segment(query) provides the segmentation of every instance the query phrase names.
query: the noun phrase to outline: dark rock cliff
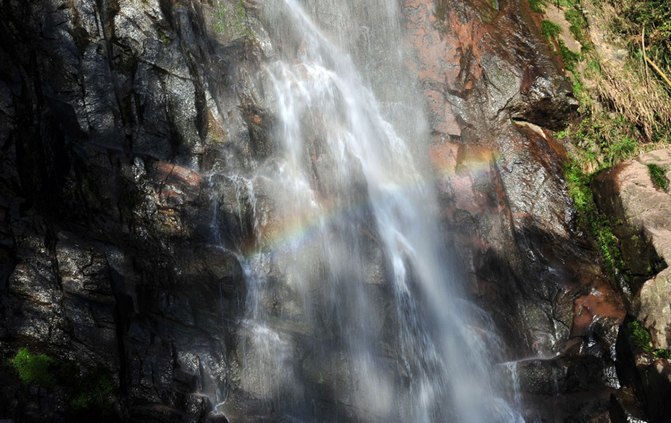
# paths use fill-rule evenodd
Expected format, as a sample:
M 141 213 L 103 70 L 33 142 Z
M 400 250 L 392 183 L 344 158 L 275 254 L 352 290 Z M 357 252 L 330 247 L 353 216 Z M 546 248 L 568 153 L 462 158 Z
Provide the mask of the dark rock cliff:
M 162 420 L 194 421 L 203 417 L 211 408 L 204 395 L 226 385 L 232 373 L 224 368 L 243 293 L 240 266 L 232 254 L 209 247 L 210 198 L 203 194 L 208 183 L 195 169 L 205 169 L 220 155 L 250 149 L 250 133 L 234 82 L 255 59 L 245 40 L 233 33 L 215 40 L 209 36 L 203 11 L 211 6 L 194 2 L 151 2 L 105 1 L 2 1 L 0 54 L 1 223 L 0 345 L 4 375 L 0 398 L 0 416 L 25 421 L 70 421 L 72 396 L 59 380 L 53 389 L 19 388 L 18 378 L 6 368 L 6 361 L 23 345 L 56 358 L 57 368 L 73 364 L 81 377 L 103 368 L 111 379 L 116 398 L 109 416 L 137 421 Z
M 68 421 L 90 414 L 100 416 L 98 408 L 71 406 L 76 391 L 62 379 L 49 387 L 24 386 L 6 362 L 23 346 L 56 358 L 55 370 L 74 367 L 75 381 L 103 371 L 112 386 L 107 418 L 131 421 L 205 421 L 214 404 L 240 383 L 236 341 L 237 322 L 244 304 L 243 272 L 233 252 L 212 246 L 210 225 L 219 224 L 229 244 L 243 245 L 250 229 L 238 207 L 236 185 L 217 176 L 219 167 L 245 170 L 273 152 L 267 136 L 273 119 L 260 100 L 253 77 L 269 45 L 254 15 L 254 3 L 222 2 L 172 0 L 55 0 L 35 1 L 3 0 L 0 4 L 0 162 L 0 371 L 5 382 L 0 389 L 0 416 L 22 421 Z M 521 366 L 521 385 L 528 395 L 529 415 L 574 417 L 581 422 L 606 416 L 609 395 L 618 385 L 611 375 L 618 327 L 624 315 L 621 302 L 601 272 L 595 252 L 575 231 L 573 212 L 562 177 L 563 148 L 550 135 L 568 121 L 577 106 L 525 7 L 514 1 L 405 0 L 404 7 L 410 43 L 416 50 L 417 62 L 410 65 L 422 83 L 434 137 L 431 151 L 448 239 L 456 246 L 475 298 L 491 311 L 510 347 L 509 358 L 562 355 L 554 360 L 531 360 Z

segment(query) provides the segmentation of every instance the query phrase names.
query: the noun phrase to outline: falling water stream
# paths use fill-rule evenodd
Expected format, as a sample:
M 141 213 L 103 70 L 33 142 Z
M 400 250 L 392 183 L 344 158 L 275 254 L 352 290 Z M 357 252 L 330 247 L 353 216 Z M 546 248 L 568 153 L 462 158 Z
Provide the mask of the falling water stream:
M 406 69 L 399 4 L 397 0 L 309 0 L 276 0 L 263 2 L 260 13 L 278 52 L 262 70 L 266 100 L 276 116 L 272 138 L 276 151 L 248 180 L 240 180 L 238 201 L 253 203 L 255 245 L 241 256 L 247 282 L 246 314 L 241 326 L 241 388 L 278 421 L 483 422 L 522 422 L 492 371 L 500 345 L 488 315 L 466 300 L 460 282 L 451 271 L 442 233 L 435 217 L 437 208 L 426 158 L 428 132 L 421 99 Z

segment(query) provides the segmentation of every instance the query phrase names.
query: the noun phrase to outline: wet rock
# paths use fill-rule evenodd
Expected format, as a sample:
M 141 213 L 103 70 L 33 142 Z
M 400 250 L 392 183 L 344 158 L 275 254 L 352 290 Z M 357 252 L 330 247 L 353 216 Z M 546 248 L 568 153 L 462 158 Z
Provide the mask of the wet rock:
M 642 415 L 637 411 L 638 407 L 645 412 L 645 417 L 651 421 L 665 421 L 671 419 L 671 408 L 668 403 L 668 399 L 671 394 L 671 360 L 655 357 L 654 351 L 652 351 L 646 346 L 640 344 L 640 334 L 634 334 L 630 324 L 631 320 L 627 320 L 623 326 L 617 341 L 617 348 L 618 358 L 617 369 L 623 384 L 628 390 L 633 391 L 640 403 L 631 401 L 623 403 L 622 407 L 633 408 L 635 414 Z
M 485 2 L 464 2 L 457 4 L 444 1 L 408 0 L 404 4 L 412 44 L 416 53 L 416 67 L 429 107 L 433 137 L 431 153 L 445 225 L 449 230 L 445 236 L 453 241 L 472 284 L 473 295 L 492 313 L 506 339 L 521 350 L 520 355 L 560 352 L 572 336 L 596 336 L 593 331 L 609 332 L 591 323 L 603 318 L 609 328 L 617 328 L 624 315 L 624 306 L 596 265 L 597 253 L 589 250 L 573 231 L 574 215 L 563 178 L 564 149 L 546 129 L 561 129 L 575 113 L 577 104 L 562 73 L 551 60 L 545 41 L 538 37 L 526 10 L 519 3 L 505 3 L 496 8 Z M 589 354 L 608 355 L 613 348 L 611 337 L 599 344 Z M 592 288 L 602 296 L 589 296 Z
M 564 128 L 569 119 L 577 113 L 578 104 L 566 79 L 560 75 L 547 76 L 540 74 L 528 77 L 523 83 L 518 95 L 507 106 L 513 120 L 530 122 L 536 125 L 553 130 L 560 130 Z
M 166 2 L 151 0 L 140 3 L 122 0 L 94 2 L 4 2 L 0 25 L 5 35 L 0 43 L 0 223 L 0 343 L 3 361 L 25 345 L 65 362 L 75 362 L 79 371 L 101 368 L 112 374 L 115 410 L 110 419 L 161 421 L 199 421 L 213 407 L 205 396 L 223 399 L 233 363 L 228 356 L 244 299 L 241 268 L 233 253 L 211 246 L 209 198 L 203 195 L 204 176 L 213 168 L 248 164 L 249 131 L 236 92 L 243 67 L 257 68 L 247 44 L 211 38 L 207 22 L 215 11 L 209 5 L 188 1 Z M 0 414 L 22 421 L 62 421 L 68 408 L 62 395 L 69 387 L 60 385 L 29 395 L 14 395 L 21 382 L 13 375 L 0 394 Z
M 588 382 L 567 378 L 562 366 L 555 362 L 547 368 L 530 364 L 527 382 L 543 393 L 558 389 L 547 384 L 556 375 L 562 383 L 588 384 L 590 393 L 578 397 L 566 392 L 558 409 L 552 397 L 536 397 L 536 411 L 552 421 L 555 415 L 575 418 L 579 421 L 603 421 L 607 416 L 609 393 L 618 383 L 612 367 L 618 330 L 625 314 L 625 305 L 598 265 L 598 254 L 574 229 L 575 214 L 563 178 L 564 147 L 553 138 L 550 130 L 562 129 L 575 114 L 578 105 L 562 72 L 552 60 L 545 40 L 540 38 L 525 4 L 517 2 L 463 2 L 407 0 L 404 4 L 412 44 L 416 53 L 415 69 L 426 97 L 433 137 L 431 156 L 447 238 L 454 244 L 465 274 L 471 282 L 471 293 L 492 315 L 511 350 L 510 357 L 561 355 L 590 363 L 590 375 L 609 373 L 608 378 L 594 377 Z
M 625 388 L 612 395 L 611 396 L 611 404 L 609 412 L 610 418 L 613 423 L 646 423 L 647 421 L 643 412 L 640 408 L 640 405 L 633 392 L 631 389 Z
M 603 421 L 608 422 L 609 398 L 612 392 L 619 387 L 612 364 L 595 357 L 585 356 L 580 357 L 567 355 L 545 360 L 541 359 L 524 360 L 516 363 L 517 377 L 519 388 L 526 400 L 528 418 L 543 421 L 560 418 L 564 421 Z M 612 384 L 614 379 L 616 385 Z

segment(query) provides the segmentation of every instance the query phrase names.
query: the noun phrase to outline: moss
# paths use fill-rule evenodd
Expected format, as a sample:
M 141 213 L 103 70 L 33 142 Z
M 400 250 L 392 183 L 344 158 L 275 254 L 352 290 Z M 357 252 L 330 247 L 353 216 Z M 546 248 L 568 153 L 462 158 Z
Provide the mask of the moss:
M 655 187 L 664 191 L 668 189 L 669 185 L 669 181 L 663 168 L 658 165 L 654 164 L 648 164 L 647 166 L 649 175 L 652 182 Z
M 166 45 L 166 46 L 170 44 L 171 40 L 170 36 L 167 33 L 167 32 L 159 28 L 158 30 L 158 34 L 159 38 L 162 43 L 162 44 Z
M 27 385 L 51 386 L 55 384 L 56 378 L 53 372 L 54 360 L 50 357 L 44 354 L 34 354 L 27 348 L 21 348 L 10 361 L 11 364 L 17 373 L 21 382 Z
M 113 411 L 111 399 L 114 392 L 114 383 L 109 373 L 104 369 L 91 370 L 81 373 L 78 365 L 70 361 L 58 361 L 45 354 L 35 354 L 25 347 L 19 349 L 15 356 L 9 360 L 9 364 L 16 372 L 22 383 L 26 385 L 36 385 L 52 389 L 59 388 L 65 392 L 72 416 L 80 416 L 92 414 L 99 417 L 111 415 Z

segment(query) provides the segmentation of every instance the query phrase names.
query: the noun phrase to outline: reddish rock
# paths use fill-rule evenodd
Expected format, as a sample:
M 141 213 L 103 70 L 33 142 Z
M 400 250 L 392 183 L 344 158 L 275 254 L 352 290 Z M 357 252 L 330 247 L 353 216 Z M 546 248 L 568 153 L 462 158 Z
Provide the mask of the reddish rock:
M 590 356 L 596 375 L 607 368 L 625 311 L 620 295 L 603 275 L 597 252 L 575 232 L 574 214 L 563 177 L 563 162 L 567 154 L 561 143 L 553 139 L 550 130 L 562 129 L 574 115 L 577 105 L 562 71 L 560 61 L 553 59 L 546 43 L 537 29 L 538 20 L 530 11 L 526 2 L 499 2 L 497 9 L 488 1 L 404 0 L 403 5 L 409 34 L 407 42 L 415 52 L 416 60 L 408 65 L 418 76 L 426 99 L 433 139 L 430 155 L 447 233 L 471 282 L 471 293 L 492 314 L 511 350 L 510 357 L 555 355 L 561 353 L 568 358 Z M 598 397 L 584 400 L 584 421 L 595 421 L 607 414 L 608 400 L 612 388 L 603 386 Z M 565 407 L 568 412 L 575 404 L 567 393 L 545 399 L 540 392 L 531 408 L 544 409 L 537 416 L 551 415 L 555 407 Z
M 172 183 L 196 190 L 200 188 L 202 182 L 202 178 L 199 173 L 188 168 L 171 163 L 160 161 L 158 161 L 152 164 L 152 169 L 154 173 L 154 179 L 160 183 Z

